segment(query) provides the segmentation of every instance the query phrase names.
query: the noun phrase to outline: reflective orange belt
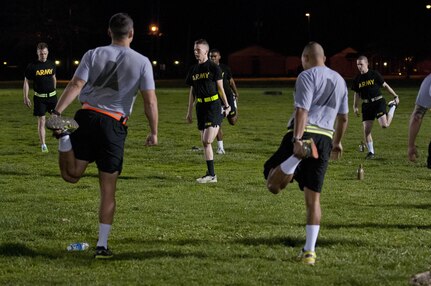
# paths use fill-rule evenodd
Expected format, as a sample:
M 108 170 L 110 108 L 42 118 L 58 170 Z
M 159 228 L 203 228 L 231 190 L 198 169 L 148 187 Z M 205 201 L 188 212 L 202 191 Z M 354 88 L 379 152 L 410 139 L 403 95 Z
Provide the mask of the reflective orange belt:
M 83 103 L 82 108 L 82 109 L 91 110 L 96 112 L 101 113 L 110 117 L 118 121 L 124 125 L 126 125 L 126 123 L 128 119 L 128 117 L 124 117 L 122 113 L 118 112 L 114 112 L 108 111 L 98 108 L 91 106 L 87 103 Z

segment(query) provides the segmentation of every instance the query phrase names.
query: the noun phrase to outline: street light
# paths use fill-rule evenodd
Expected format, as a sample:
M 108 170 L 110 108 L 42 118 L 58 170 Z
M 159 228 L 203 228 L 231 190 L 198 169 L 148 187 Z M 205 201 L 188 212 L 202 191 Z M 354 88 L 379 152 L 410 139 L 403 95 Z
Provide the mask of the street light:
M 159 27 L 155 24 L 151 24 L 149 28 L 149 34 L 154 36 L 158 36 Z
M 310 15 L 311 17 L 310 13 L 305 13 L 306 18 L 307 16 L 308 28 L 308 39 L 310 42 L 311 38 L 311 34 L 310 23 Z

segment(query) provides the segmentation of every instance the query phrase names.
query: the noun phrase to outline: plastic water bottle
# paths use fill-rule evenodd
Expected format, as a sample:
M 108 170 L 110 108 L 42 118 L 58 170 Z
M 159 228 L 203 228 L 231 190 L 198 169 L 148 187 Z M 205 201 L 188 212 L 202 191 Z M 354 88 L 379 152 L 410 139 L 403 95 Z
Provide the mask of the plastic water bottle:
M 357 170 L 357 179 L 359 180 L 363 180 L 364 178 L 364 171 L 363 166 L 364 165 L 360 164 Z
M 70 251 L 83 251 L 89 248 L 89 244 L 85 242 L 76 242 L 78 243 L 73 243 L 67 246 L 67 250 Z

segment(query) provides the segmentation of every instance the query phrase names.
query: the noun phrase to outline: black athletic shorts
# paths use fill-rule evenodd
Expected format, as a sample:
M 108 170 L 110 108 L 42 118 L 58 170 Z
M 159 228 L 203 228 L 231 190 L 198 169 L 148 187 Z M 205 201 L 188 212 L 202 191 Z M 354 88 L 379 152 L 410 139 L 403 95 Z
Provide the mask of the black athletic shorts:
M 76 112 L 75 119 L 80 127 L 70 135 L 75 157 L 80 160 L 91 162 L 96 162 L 98 169 L 103 172 L 112 173 L 117 171 L 121 173 L 122 169 L 125 141 L 127 134 L 127 127 L 118 121 L 107 115 L 94 111 L 81 109 Z
M 220 126 L 223 118 L 222 114 L 220 113 L 221 107 L 221 103 L 220 99 L 215 101 L 205 103 L 197 102 L 196 106 L 197 124 L 199 130 L 203 130 L 209 127 L 213 127 Z
M 319 157 L 318 159 L 308 158 L 301 161 L 295 171 L 294 178 L 298 183 L 301 190 L 305 187 L 313 191 L 320 193 L 322 189 L 324 178 L 327 168 L 332 148 L 332 140 L 329 136 L 307 132 L 303 134 L 303 139 L 313 138 L 314 141 L 318 150 Z M 293 154 L 293 147 L 292 138 L 293 132 L 288 132 L 284 137 L 278 149 L 264 164 L 264 177 L 267 178 L 271 169 L 275 168 L 287 159 Z
M 55 109 L 57 102 L 57 96 L 45 97 L 34 96 L 33 98 L 34 104 L 33 116 L 45 116 L 46 112 L 50 113 L 53 109 Z
M 384 115 L 386 115 L 386 100 L 383 98 L 376 101 L 368 103 L 362 103 L 362 120 L 364 121 L 377 119 Z

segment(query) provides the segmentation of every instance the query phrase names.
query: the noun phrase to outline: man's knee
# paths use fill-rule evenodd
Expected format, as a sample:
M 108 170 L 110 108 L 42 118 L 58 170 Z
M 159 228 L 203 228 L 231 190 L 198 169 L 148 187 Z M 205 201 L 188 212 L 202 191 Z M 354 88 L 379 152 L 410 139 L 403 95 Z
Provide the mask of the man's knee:
M 63 179 L 65 181 L 69 183 L 75 184 L 76 183 L 80 180 L 80 176 L 71 174 L 70 172 L 61 169 L 61 176 Z
M 276 194 L 280 193 L 282 189 L 281 189 L 279 185 L 273 184 L 269 182 L 267 182 L 267 187 L 268 189 L 271 193 Z
M 238 116 L 236 115 L 232 117 L 228 117 L 228 121 L 230 125 L 235 125 L 238 119 Z
M 76 178 L 68 176 L 69 175 L 62 174 L 62 176 L 63 180 L 69 183 L 70 183 L 74 184 L 78 182 L 80 178 Z
M 285 174 L 281 172 L 280 167 L 277 167 L 270 170 L 268 176 L 267 183 L 267 187 L 270 192 L 274 194 L 277 194 L 287 186 L 291 179 L 291 176 Z

